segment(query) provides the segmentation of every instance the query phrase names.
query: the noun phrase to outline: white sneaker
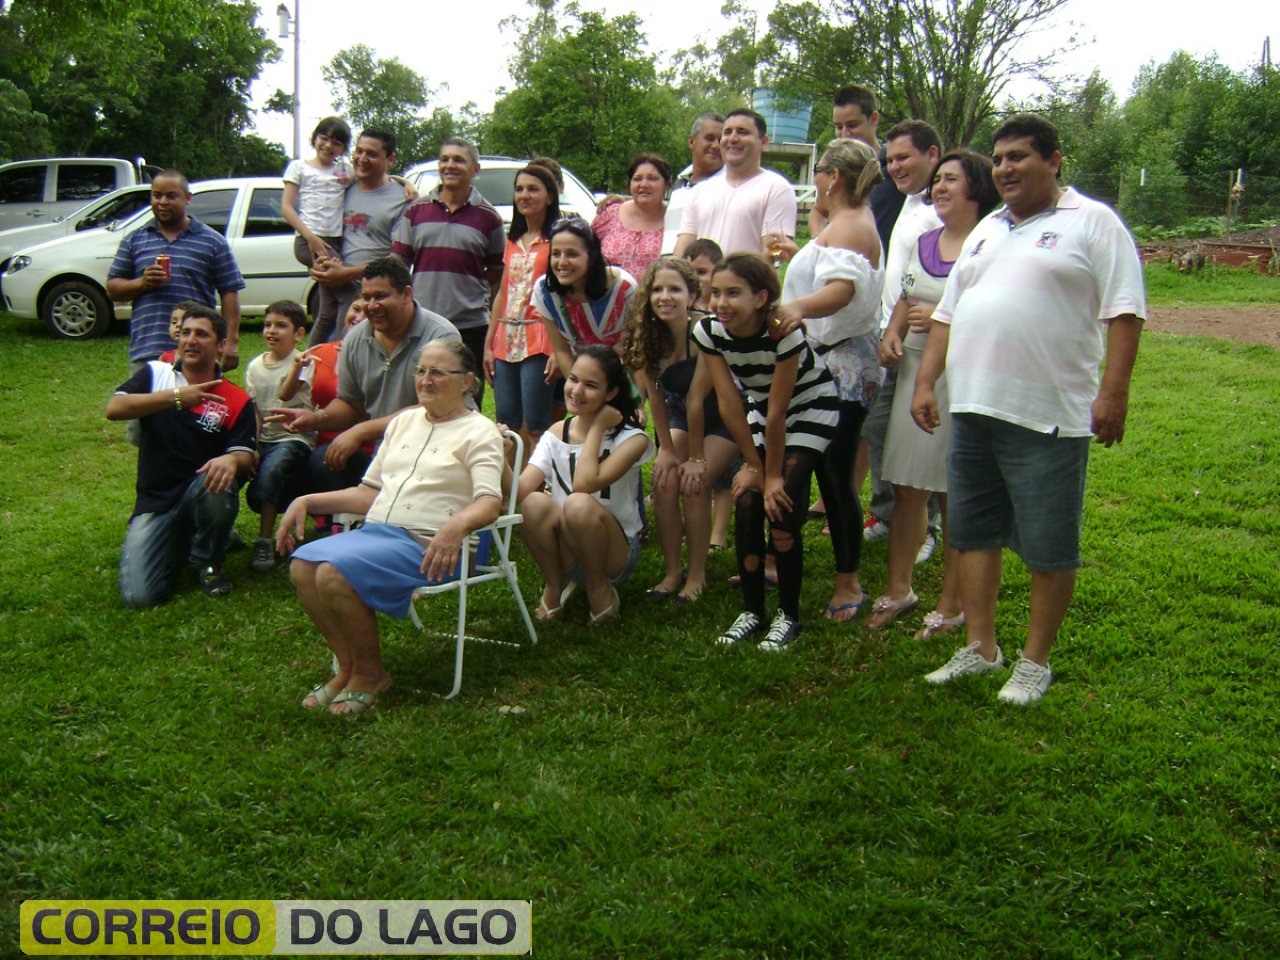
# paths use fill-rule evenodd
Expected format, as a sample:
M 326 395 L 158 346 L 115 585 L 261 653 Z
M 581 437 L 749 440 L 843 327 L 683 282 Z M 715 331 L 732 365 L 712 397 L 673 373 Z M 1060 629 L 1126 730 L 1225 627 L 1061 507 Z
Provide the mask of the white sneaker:
M 1012 675 L 999 692 L 998 697 L 1000 701 L 1026 706 L 1039 700 L 1049 689 L 1052 679 L 1052 673 L 1048 666 L 1044 666 L 1021 656 L 1018 662 L 1013 669 Z
M 962 676 L 987 673 L 1002 668 L 1005 664 L 1003 655 L 997 646 L 995 661 L 989 661 L 977 652 L 979 645 L 976 641 L 957 651 L 947 663 L 924 677 L 926 681 L 935 684 L 944 684 Z
M 932 531 L 928 531 L 914 561 L 914 565 L 920 565 L 928 561 L 934 553 L 938 544 L 937 535 Z
M 871 515 L 864 524 L 863 533 L 863 538 L 864 542 L 879 542 L 886 541 L 889 536 L 889 525 Z
M 716 644 L 724 647 L 736 645 L 753 635 L 765 629 L 765 623 L 761 617 L 749 612 L 744 612 L 737 617 L 732 625 L 717 638 Z
M 784 651 L 799 635 L 801 626 L 799 622 L 791 618 L 779 609 L 776 613 L 764 640 L 759 643 L 758 647 L 761 651 L 773 653 Z

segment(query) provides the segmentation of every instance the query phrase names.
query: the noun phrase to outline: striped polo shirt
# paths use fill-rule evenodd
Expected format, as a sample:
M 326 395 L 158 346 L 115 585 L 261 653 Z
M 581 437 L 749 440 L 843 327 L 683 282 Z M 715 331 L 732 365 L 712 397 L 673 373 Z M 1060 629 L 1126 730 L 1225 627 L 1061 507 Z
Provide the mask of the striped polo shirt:
M 245 284 L 226 240 L 221 234 L 191 217 L 188 226 L 172 242 L 163 236 L 153 221 L 123 237 L 107 278 L 137 279 L 163 253 L 170 257 L 170 281 L 139 295 L 134 299 L 130 331 L 130 361 L 153 360 L 174 346 L 169 334 L 169 318 L 173 308 L 182 301 L 192 300 L 217 309 L 219 294 L 243 290 Z
M 440 199 L 440 187 L 411 204 L 394 226 L 391 253 L 403 259 L 413 272 L 414 299 L 424 307 L 447 318 L 459 329 L 488 325 L 489 284 L 485 276 L 487 270 L 501 271 L 506 240 L 502 218 L 473 185 L 467 202 L 452 213 Z

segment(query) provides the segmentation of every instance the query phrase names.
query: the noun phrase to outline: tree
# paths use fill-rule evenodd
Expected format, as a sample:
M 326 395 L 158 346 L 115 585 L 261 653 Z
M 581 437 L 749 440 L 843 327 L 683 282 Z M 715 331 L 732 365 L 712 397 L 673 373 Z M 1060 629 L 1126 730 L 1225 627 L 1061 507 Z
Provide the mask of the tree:
M 1038 98 L 1005 111 L 1030 110 L 1044 115 L 1058 127 L 1063 151 L 1062 180 L 1078 187 L 1091 196 L 1115 205 L 1118 201 L 1126 160 L 1132 154 L 1131 133 L 1114 94 L 1105 78 L 1096 69 L 1082 84 L 1058 94 Z
M 689 48 L 676 51 L 672 58 L 672 66 L 664 77 L 674 88 L 691 117 L 707 111 L 722 112 L 749 104 L 752 91 L 757 85 L 757 77 L 762 46 L 757 33 L 755 11 L 738 0 L 726 0 L 721 9 L 721 15 L 730 25 L 711 47 L 702 39 Z
M 565 164 L 594 189 L 621 186 L 630 157 L 644 150 L 655 150 L 671 158 L 681 155 L 684 144 L 670 119 L 681 112 L 676 94 L 658 80 L 654 57 L 643 50 L 644 38 L 635 13 L 607 19 L 601 13 L 581 10 L 572 3 L 564 10 L 571 25 L 561 23 L 554 36 L 545 38 L 541 50 L 525 67 L 523 83 L 497 101 L 488 127 L 487 148 L 517 156 L 552 155 Z
M 362 127 L 379 127 L 391 131 L 396 136 L 398 161 L 402 167 L 437 156 L 441 141 L 455 134 L 455 122 L 450 111 L 440 106 L 427 113 L 430 103 L 438 94 L 422 76 L 396 58 L 381 59 L 365 44 L 357 44 L 338 53 L 321 71 L 331 90 L 335 110 L 347 117 L 356 132 Z
M 9 80 L 0 79 L 0 162 L 44 155 L 48 152 L 51 143 L 47 129 L 48 117 L 32 108 L 30 98 Z
M 155 4 L 126 1 L 77 4 L 34 1 L 0 13 L 0 78 L 9 80 L 29 97 L 33 111 L 47 115 L 50 152 L 73 154 L 142 155 L 155 164 L 178 167 L 194 178 L 261 172 L 269 156 L 275 173 L 283 151 L 272 153 L 247 138 L 250 122 L 249 89 L 264 63 L 279 57 L 279 49 L 254 22 L 258 7 L 250 0 L 163 0 Z
M 780 5 L 769 17 L 770 33 L 763 52 L 767 76 L 784 93 L 827 100 L 837 87 L 855 81 L 877 89 L 885 118 L 919 117 L 934 123 L 946 143 L 968 143 L 985 120 L 995 112 L 995 104 L 1014 78 L 1028 77 L 1053 83 L 1049 72 L 1063 52 L 1076 44 L 1074 36 L 1044 54 L 1021 55 L 1023 38 L 1050 24 L 1069 0 L 820 0 Z

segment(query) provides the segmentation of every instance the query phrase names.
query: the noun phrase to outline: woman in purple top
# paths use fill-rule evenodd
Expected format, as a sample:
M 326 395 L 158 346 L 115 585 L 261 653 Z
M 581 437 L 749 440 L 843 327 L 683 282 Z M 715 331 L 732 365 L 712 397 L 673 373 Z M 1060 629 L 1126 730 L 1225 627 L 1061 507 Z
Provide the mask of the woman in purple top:
M 998 197 L 992 179 L 992 163 L 986 156 L 959 148 L 944 155 L 936 166 L 926 200 L 932 203 L 943 226 L 920 237 L 904 270 L 903 291 L 882 338 L 879 355 L 882 366 L 899 365 L 899 389 L 892 405 L 881 475 L 895 487 L 894 512 L 890 532 L 886 593 L 876 600 L 868 625 L 872 630 L 882 628 L 914 609 L 920 603 L 912 588 L 912 573 L 916 555 L 925 535 L 927 502 L 931 492 L 938 491 L 946 527 L 946 459 L 951 424 L 945 392 L 938 392 L 942 421 L 932 434 L 924 433 L 910 417 L 912 390 L 932 321 L 932 311 L 941 297 L 948 275 L 971 229 L 997 205 Z M 947 543 L 944 549 L 944 588 L 935 609 L 926 615 L 917 637 L 923 639 L 961 629 L 964 623 L 957 572 L 957 552 Z M 939 379 L 934 391 L 945 391 L 944 377 Z

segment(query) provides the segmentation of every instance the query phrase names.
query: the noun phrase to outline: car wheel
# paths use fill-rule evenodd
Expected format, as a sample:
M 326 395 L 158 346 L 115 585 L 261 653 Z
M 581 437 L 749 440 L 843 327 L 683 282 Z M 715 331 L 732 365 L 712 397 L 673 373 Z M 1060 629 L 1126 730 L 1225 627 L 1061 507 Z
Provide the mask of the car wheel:
M 104 335 L 109 328 L 113 314 L 111 304 L 100 290 L 91 284 L 79 281 L 68 281 L 56 285 L 43 300 L 42 317 L 49 332 L 53 337 L 61 339 L 82 340 Z
M 306 311 L 313 321 L 318 315 L 320 296 L 320 284 L 313 283 L 308 293 L 306 303 Z

